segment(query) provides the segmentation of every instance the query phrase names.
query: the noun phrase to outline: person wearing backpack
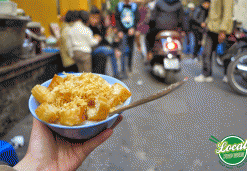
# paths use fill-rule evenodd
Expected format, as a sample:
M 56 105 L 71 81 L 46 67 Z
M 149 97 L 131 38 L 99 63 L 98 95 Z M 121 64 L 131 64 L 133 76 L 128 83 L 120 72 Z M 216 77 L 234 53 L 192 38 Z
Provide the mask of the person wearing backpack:
M 152 51 L 154 44 L 156 35 L 161 31 L 164 30 L 177 30 L 177 32 L 180 28 L 182 31 L 188 32 L 189 28 L 187 23 L 186 22 L 185 14 L 181 3 L 180 0 L 159 0 L 156 4 L 151 16 L 151 18 L 149 24 L 150 28 L 148 33 L 146 37 L 147 41 L 148 57 L 147 57 L 150 62 L 152 58 Z
M 139 15 L 138 8 L 136 3 L 130 2 L 130 0 L 124 0 L 123 2 L 119 2 L 116 8 L 115 19 L 116 17 L 116 25 L 118 29 L 118 37 L 123 38 L 120 46 L 122 53 L 122 58 L 121 62 L 122 68 L 122 78 L 126 78 L 128 77 L 126 72 L 125 65 L 125 59 L 128 58 L 128 66 L 130 73 L 132 70 L 132 60 L 134 45 L 134 37 L 136 33 L 136 27 L 140 17 Z

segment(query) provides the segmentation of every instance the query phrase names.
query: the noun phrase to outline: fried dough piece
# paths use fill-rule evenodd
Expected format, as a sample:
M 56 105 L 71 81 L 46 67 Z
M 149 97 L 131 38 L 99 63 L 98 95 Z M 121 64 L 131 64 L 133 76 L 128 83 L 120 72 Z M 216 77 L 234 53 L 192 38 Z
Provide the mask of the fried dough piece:
M 88 107 L 87 114 L 87 120 L 92 121 L 101 121 L 106 119 L 108 115 L 110 108 L 109 104 L 107 103 L 109 103 L 107 99 L 103 97 L 98 97 L 98 99 L 97 97 L 93 103 L 96 104 L 92 107 Z
M 126 100 L 132 95 L 130 91 L 120 84 L 118 83 L 114 83 L 116 84 L 113 84 L 111 88 L 113 89 L 112 96 L 111 95 L 109 102 L 110 100 L 110 106 L 111 108 L 123 103 Z
M 36 85 L 36 86 L 32 88 L 31 93 L 32 91 L 32 94 L 39 103 L 50 102 L 52 102 L 54 100 L 52 95 L 51 95 L 49 90 L 47 89 L 48 88 L 40 85 Z
M 70 126 L 81 124 L 82 122 L 86 120 L 86 106 L 82 106 L 78 107 L 69 109 L 62 109 L 64 110 L 60 111 L 59 116 L 60 116 L 59 120 L 60 124 Z
M 50 91 L 54 89 L 53 88 L 62 83 L 63 81 L 64 83 L 64 79 L 61 77 L 55 74 L 51 82 L 48 87 L 48 91 L 49 89 Z
M 39 106 L 38 107 L 35 111 L 36 114 L 39 118 L 40 119 L 46 122 L 50 123 L 54 123 L 58 120 L 59 116 L 58 113 L 58 109 L 53 105 L 49 104 L 45 102 L 46 103 L 43 103 Z

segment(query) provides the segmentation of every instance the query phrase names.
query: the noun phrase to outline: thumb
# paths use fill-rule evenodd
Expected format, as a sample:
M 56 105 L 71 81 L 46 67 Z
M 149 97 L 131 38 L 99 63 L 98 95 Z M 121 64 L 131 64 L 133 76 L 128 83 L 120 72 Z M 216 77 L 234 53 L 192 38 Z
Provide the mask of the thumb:
M 83 144 L 83 145 L 79 147 L 81 149 L 78 149 L 79 153 L 82 153 L 78 155 L 84 159 L 82 161 L 97 147 L 105 141 L 112 135 L 113 131 L 112 129 L 107 129 L 95 137 L 89 140 L 84 143 Z

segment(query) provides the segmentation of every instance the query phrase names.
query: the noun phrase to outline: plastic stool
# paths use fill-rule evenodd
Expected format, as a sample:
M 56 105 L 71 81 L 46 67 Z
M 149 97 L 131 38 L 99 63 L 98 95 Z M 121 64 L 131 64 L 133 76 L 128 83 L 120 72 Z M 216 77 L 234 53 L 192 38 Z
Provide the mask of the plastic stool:
M 11 165 L 12 167 L 16 165 L 19 161 L 18 157 L 15 151 L 15 150 L 12 145 L 5 141 L 0 140 L 0 161 L 4 161 L 8 163 L 10 167 Z

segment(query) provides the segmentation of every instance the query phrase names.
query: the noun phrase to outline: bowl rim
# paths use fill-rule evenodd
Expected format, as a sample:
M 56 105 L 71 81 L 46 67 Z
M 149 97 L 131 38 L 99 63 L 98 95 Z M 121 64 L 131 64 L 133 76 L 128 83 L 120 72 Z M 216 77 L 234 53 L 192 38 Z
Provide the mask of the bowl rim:
M 30 107 L 33 101 L 37 101 L 36 100 L 32 94 L 30 96 L 28 106 L 29 104 L 29 109 L 34 118 L 38 120 L 43 123 L 44 123 L 49 126 L 57 128 L 66 129 L 78 129 L 94 127 L 100 125 L 104 124 L 110 121 L 114 118 L 120 115 L 121 114 L 116 114 L 102 121 L 97 122 L 95 123 L 82 125 L 72 126 L 68 126 L 56 124 L 49 123 L 42 120 L 38 118 L 38 117 L 35 112 L 35 109 Z M 96 73 L 92 73 L 98 75 L 102 77 L 102 76 L 107 78 L 116 80 L 122 84 L 120 85 L 122 85 L 130 91 L 127 85 L 124 83 L 122 81 L 110 76 Z M 41 84 L 41 85 L 48 84 L 46 83 L 51 82 L 52 79 L 49 79 Z M 130 103 L 131 101 L 131 95 L 125 102 L 124 104 L 127 103 Z M 82 74 L 83 73 L 70 73 L 68 74 L 73 74 L 78 76 Z M 64 78 L 66 75 L 62 74 L 64 75 L 58 75 Z M 125 104 L 127 105 L 129 104 Z

